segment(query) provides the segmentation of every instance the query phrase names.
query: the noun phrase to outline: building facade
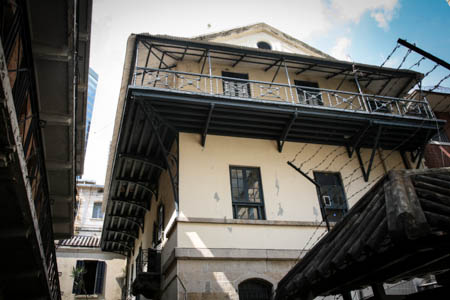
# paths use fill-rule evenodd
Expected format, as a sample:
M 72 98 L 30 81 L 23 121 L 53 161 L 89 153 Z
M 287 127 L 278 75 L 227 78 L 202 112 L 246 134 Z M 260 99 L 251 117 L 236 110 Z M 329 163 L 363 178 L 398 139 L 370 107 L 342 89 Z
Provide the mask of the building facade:
M 103 252 L 100 248 L 100 238 L 103 222 L 103 215 L 101 210 L 101 206 L 103 197 L 103 186 L 90 181 L 79 181 L 77 184 L 77 214 L 75 222 L 74 236 L 70 239 L 58 240 L 56 253 L 58 268 L 60 274 L 59 278 L 63 300 L 81 299 L 100 299 L 117 300 L 121 299 L 122 293 L 122 287 L 125 282 L 125 260 L 123 255 L 112 253 Z M 83 270 L 78 278 L 74 273 L 74 269 Z
M 127 293 L 153 299 L 269 299 L 280 280 L 326 232 L 328 226 L 339 220 L 359 198 L 390 170 L 404 168 L 406 164 L 422 167 L 419 155 L 414 163 L 407 153 L 421 148 L 443 122 L 436 119 L 425 99 L 415 100 L 402 98 L 422 75 L 415 72 L 339 61 L 265 24 L 258 24 L 215 34 L 189 39 L 156 35 L 132 35 L 129 39 L 104 194 L 105 217 L 101 245 L 104 251 L 121 253 L 127 256 Z
M 89 46 L 92 0 L 72 1 L 42 1 L 13 0 L 1 1 L 0 44 L 0 210 L 0 253 L 5 257 L 0 272 L 0 299 L 61 299 L 56 261 L 54 240 L 69 237 L 73 234 L 75 195 L 75 178 L 83 174 L 85 121 L 87 74 L 89 59 Z

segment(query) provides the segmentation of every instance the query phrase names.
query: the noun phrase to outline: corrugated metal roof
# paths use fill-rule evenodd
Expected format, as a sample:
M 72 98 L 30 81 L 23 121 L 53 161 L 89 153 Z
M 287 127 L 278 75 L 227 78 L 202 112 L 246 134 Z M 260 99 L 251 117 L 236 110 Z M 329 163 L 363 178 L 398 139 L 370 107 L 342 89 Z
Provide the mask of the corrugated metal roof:
M 96 247 L 100 247 L 100 237 L 92 236 L 75 236 L 70 239 L 66 239 L 58 241 L 58 246 L 73 247 L 89 247 L 93 248 Z

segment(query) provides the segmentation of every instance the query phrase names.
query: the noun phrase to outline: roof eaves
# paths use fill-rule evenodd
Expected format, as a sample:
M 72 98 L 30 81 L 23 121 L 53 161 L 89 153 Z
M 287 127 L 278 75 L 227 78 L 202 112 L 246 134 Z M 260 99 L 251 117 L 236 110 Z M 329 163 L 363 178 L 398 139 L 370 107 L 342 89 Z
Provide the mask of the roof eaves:
M 245 51 L 253 53 L 256 55 L 261 55 L 273 57 L 283 56 L 283 57 L 295 59 L 303 59 L 316 62 L 314 63 L 327 62 L 338 65 L 344 69 L 349 69 L 355 66 L 358 68 L 362 68 L 361 72 L 374 72 L 382 70 L 385 70 L 391 73 L 395 72 L 401 74 L 406 77 L 413 77 L 419 80 L 423 78 L 423 74 L 412 70 L 404 69 L 397 69 L 366 64 L 344 61 L 340 60 L 307 55 L 270 50 L 249 47 L 234 45 L 223 43 L 200 40 L 195 40 L 190 38 L 186 38 L 167 35 L 151 35 L 147 33 L 142 34 L 137 34 L 136 38 L 167 40 L 171 40 L 175 42 L 184 43 L 189 43 L 199 47 L 204 47 L 206 46 L 226 48 L 231 51 L 234 50 Z

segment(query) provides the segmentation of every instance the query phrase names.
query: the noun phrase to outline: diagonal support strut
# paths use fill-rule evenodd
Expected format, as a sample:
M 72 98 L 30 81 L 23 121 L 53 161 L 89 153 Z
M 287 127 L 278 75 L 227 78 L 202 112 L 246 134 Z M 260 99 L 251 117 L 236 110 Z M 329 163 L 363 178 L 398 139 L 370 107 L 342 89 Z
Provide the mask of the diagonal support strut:
M 278 146 L 278 150 L 281 154 L 286 139 L 289 133 L 291 128 L 295 122 L 297 118 L 298 115 L 297 112 L 295 112 L 292 117 L 288 124 L 285 127 L 278 141 L 277 142 Z
M 202 140 L 201 141 L 202 147 L 205 147 L 206 139 L 210 123 L 215 104 L 213 103 L 211 103 L 210 108 L 203 132 L 202 136 Z
M 375 140 L 369 162 L 369 164 L 367 167 L 367 171 L 365 168 L 364 163 L 361 156 L 360 149 L 361 148 L 356 148 L 356 152 L 360 166 L 365 181 L 368 182 L 368 181 L 372 167 L 376 151 L 378 147 L 379 142 L 382 130 L 382 126 L 378 126 L 377 134 Z

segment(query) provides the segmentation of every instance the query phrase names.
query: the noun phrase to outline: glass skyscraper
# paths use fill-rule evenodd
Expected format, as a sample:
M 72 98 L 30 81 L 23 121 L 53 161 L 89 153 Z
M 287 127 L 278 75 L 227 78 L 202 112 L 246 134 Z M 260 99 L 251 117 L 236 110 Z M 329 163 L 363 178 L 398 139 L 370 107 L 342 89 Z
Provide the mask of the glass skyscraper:
M 90 128 L 92 117 L 94 106 L 96 91 L 98 80 L 98 74 L 91 68 L 89 68 L 88 87 L 87 105 L 86 118 L 86 123 L 85 144 L 85 152 L 87 148 L 87 146 Z

